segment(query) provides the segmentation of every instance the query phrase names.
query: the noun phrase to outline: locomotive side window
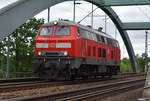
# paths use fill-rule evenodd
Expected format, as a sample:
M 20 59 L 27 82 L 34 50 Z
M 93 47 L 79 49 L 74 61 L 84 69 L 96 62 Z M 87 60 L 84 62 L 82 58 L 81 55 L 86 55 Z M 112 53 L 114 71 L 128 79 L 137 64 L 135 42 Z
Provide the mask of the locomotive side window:
M 101 57 L 101 48 L 98 48 L 98 57 Z
M 93 50 L 93 56 L 96 56 L 96 47 L 94 45 Z
M 107 41 L 108 45 L 112 45 L 112 40 L 108 38 L 107 37 Z
M 113 60 L 113 51 L 111 51 L 111 57 Z
M 76 31 L 76 33 L 79 38 L 80 36 L 80 30 L 77 26 Z
M 88 46 L 88 56 L 91 56 L 91 46 Z
M 119 44 L 116 40 L 115 42 L 117 48 L 118 47 L 119 49 Z
M 102 42 L 105 43 L 105 40 L 103 36 L 101 36 Z
M 118 47 L 117 42 L 113 40 L 113 46 Z
M 65 36 L 70 35 L 70 28 L 68 27 L 62 26 L 60 27 L 56 27 L 55 34 L 55 35 L 60 36 Z
M 88 32 L 89 38 L 91 40 L 93 40 L 93 37 L 91 32 Z
M 88 35 L 87 31 L 86 31 L 82 29 L 80 29 L 80 33 L 81 32 L 83 38 L 87 38 L 88 40 Z
M 96 34 L 98 42 L 102 42 L 101 36 L 97 35 Z
M 113 47 L 114 46 L 116 46 L 115 43 L 114 39 L 112 42 Z
M 96 34 L 92 34 L 93 36 L 93 40 L 96 41 L 97 41 L 97 39 Z
M 87 39 L 90 39 L 89 32 L 87 31 L 85 31 L 87 35 Z
M 39 35 L 42 36 L 48 36 L 52 35 L 53 29 L 52 27 L 43 27 L 40 31 Z
M 106 37 L 104 37 L 104 41 L 106 42 L 103 43 L 108 44 Z
M 105 59 L 106 55 L 106 49 L 103 48 L 103 56 Z
M 119 44 L 120 43 L 116 42 L 117 44 L 118 49 L 119 48 Z

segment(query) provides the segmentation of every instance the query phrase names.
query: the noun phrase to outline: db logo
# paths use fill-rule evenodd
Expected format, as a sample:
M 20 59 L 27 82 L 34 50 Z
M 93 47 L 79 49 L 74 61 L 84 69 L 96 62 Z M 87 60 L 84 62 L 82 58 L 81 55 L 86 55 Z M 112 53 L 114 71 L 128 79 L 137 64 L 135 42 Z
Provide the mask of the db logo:
M 56 48 L 56 43 L 49 43 L 49 48 Z

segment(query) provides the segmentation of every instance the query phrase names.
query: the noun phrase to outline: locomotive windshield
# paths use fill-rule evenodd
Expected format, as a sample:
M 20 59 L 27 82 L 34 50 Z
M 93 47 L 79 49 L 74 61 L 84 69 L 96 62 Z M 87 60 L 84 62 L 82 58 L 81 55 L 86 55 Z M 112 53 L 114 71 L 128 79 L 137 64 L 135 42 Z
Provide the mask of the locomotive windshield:
M 55 35 L 60 36 L 65 36 L 70 35 L 70 28 L 65 26 L 60 26 L 62 27 L 56 27 L 55 34 Z
M 53 31 L 53 28 L 51 27 L 43 27 L 40 31 L 39 35 L 42 36 L 51 36 Z

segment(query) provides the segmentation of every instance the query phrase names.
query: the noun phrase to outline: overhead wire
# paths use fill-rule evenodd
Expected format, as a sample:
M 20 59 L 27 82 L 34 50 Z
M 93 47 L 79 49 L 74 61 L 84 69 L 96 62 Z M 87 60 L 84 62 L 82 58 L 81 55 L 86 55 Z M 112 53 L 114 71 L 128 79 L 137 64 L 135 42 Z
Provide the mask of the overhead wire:
M 86 13 L 90 13 L 91 12 L 84 9 L 79 6 L 75 6 L 77 7 Z M 85 3 L 86 2 L 82 0 L 84 3 L 84 4 L 92 4 L 90 3 Z M 96 15 L 99 15 L 95 17 L 99 17 L 98 16 L 102 17 L 102 15 L 98 14 Z M 71 2 L 70 4 L 72 4 Z

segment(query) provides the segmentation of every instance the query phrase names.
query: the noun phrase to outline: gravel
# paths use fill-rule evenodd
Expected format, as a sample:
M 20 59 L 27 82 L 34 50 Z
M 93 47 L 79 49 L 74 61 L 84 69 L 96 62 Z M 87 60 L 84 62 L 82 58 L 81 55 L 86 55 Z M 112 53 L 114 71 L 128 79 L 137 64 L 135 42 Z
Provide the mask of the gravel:
M 67 85 L 52 87 L 39 88 L 31 89 L 26 89 L 18 91 L 6 92 L 5 93 L 1 92 L 0 93 L 0 100 L 5 99 L 9 99 L 18 97 L 29 96 L 43 94 L 58 92 L 65 91 L 69 90 L 74 89 L 82 88 L 96 85 L 100 85 L 104 84 L 109 83 L 120 81 L 121 80 L 109 80 L 107 81 L 103 81 L 91 83 L 81 84 Z M 106 101 L 130 101 L 128 100 L 109 100 L 109 97 L 108 100 L 104 100 Z M 133 79 L 139 79 L 139 76 L 138 78 L 136 77 Z M 130 78 L 125 78 L 127 79 L 123 78 L 125 79 L 123 80 L 127 80 Z M 120 97 L 116 97 L 116 99 L 118 98 Z M 104 101 L 103 99 L 102 101 Z M 132 99 L 131 101 L 133 101 Z

